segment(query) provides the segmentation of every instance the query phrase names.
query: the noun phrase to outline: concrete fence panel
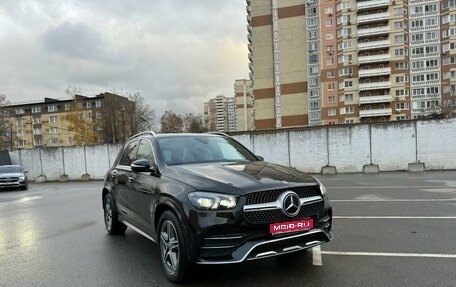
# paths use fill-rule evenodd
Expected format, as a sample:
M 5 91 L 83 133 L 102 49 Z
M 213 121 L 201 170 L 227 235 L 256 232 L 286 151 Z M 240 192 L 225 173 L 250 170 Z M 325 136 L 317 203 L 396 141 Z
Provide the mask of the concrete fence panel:
M 328 161 L 327 136 L 327 129 L 308 129 L 310 130 L 294 131 L 290 131 L 289 135 L 290 155 L 290 165 L 306 172 L 313 173 L 317 173 L 321 172 L 321 167 L 327 165 Z
M 264 157 L 265 160 L 271 162 L 285 165 L 289 165 L 288 135 L 288 132 L 283 132 L 265 133 L 261 133 L 254 135 L 254 150 L 255 154 Z
M 456 119 L 451 119 L 447 120 L 440 120 L 417 122 L 417 134 L 418 156 L 419 161 L 425 164 L 426 170 L 456 169 Z
M 95 146 L 87 146 L 85 149 L 86 158 L 87 172 L 92 179 L 103 179 L 106 172 L 110 167 L 110 161 L 108 151 L 109 145 L 97 145 Z
M 352 126 L 334 127 L 329 128 L 328 140 L 329 144 L 329 166 L 335 166 L 338 172 L 363 172 L 363 166 L 370 163 L 370 150 L 369 129 L 369 125 L 356 125 Z
M 70 180 L 80 180 L 83 174 L 86 174 L 86 168 L 84 152 L 84 147 L 76 146 L 78 147 L 64 148 L 65 169 L 65 173 Z
M 234 136 L 234 138 L 247 148 L 253 152 L 256 152 L 253 150 L 253 146 L 252 139 L 253 135 L 247 134 L 241 134 L 243 135 L 238 135 Z
M 49 181 L 55 181 L 59 180 L 60 175 L 64 174 L 63 157 L 62 148 L 47 148 L 45 149 L 41 149 L 42 164 L 43 168 L 43 173 Z
M 32 181 L 33 181 L 39 176 L 42 174 L 42 170 L 40 154 L 40 150 L 18 150 L 20 151 L 16 151 L 12 152 L 12 153 L 16 154 L 19 159 L 19 164 L 21 164 L 22 165 L 24 169 L 28 171 L 28 178 Z
M 391 123 L 371 126 L 372 159 L 373 164 L 377 164 L 380 171 L 388 171 L 407 170 L 409 163 L 416 163 L 416 145 L 415 122 L 397 123 Z

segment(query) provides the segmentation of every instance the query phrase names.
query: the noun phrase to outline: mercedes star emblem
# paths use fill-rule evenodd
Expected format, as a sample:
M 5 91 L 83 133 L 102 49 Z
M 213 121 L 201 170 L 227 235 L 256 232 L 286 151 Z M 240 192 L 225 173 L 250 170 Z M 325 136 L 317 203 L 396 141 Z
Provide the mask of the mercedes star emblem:
M 285 215 L 292 217 L 296 216 L 299 213 L 301 204 L 299 196 L 295 193 L 291 191 L 290 191 L 283 193 L 282 209 Z

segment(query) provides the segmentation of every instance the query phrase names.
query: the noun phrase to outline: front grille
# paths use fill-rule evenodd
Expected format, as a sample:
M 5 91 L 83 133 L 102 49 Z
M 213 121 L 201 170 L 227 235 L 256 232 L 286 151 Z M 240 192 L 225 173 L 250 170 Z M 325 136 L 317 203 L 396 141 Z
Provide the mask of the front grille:
M 17 182 L 19 179 L 19 177 L 12 177 L 8 178 L 2 177 L 4 178 L 0 178 L 0 182 Z
M 292 191 L 296 193 L 300 198 L 304 198 L 314 196 L 321 196 L 320 190 L 318 184 L 313 186 L 294 187 L 290 188 L 271 190 L 257 192 L 251 193 L 247 195 L 246 205 L 258 204 L 263 203 L 273 202 L 277 200 L 280 195 L 281 194 L 286 191 Z
M 266 210 L 246 212 L 244 213 L 246 222 L 253 224 L 257 224 L 274 223 L 288 221 L 297 220 L 310 217 L 310 216 L 319 214 L 323 211 L 324 205 L 324 201 L 314 203 L 310 204 L 301 206 L 300 212 L 294 217 L 289 217 L 282 213 L 281 209 Z

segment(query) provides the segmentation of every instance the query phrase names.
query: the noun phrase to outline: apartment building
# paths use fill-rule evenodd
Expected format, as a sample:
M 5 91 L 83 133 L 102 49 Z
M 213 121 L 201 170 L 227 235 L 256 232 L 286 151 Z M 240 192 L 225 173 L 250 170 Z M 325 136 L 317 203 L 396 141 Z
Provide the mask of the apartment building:
M 370 0 L 362 1 L 346 0 L 342 1 L 314 0 L 247 0 L 247 13 L 250 67 L 253 86 L 256 129 L 266 129 L 299 126 L 370 122 L 381 122 L 419 118 L 440 113 L 449 102 L 454 104 L 456 63 L 456 15 L 456 0 L 443 1 L 431 0 Z
M 234 85 L 236 116 L 236 125 L 237 131 L 249 131 L 255 129 L 254 124 L 254 115 L 253 102 L 254 104 L 253 95 L 252 82 L 247 79 L 240 79 L 235 81 Z
M 217 95 L 216 97 L 204 103 L 204 121 L 205 125 L 210 131 L 231 132 L 236 132 L 236 102 L 234 97 L 226 97 L 222 95 Z
M 127 117 L 134 103 L 123 97 L 109 93 L 104 93 L 93 97 L 87 97 L 79 95 L 66 99 L 43 98 L 44 100 L 9 105 L 3 108 L 8 110 L 10 125 L 11 149 L 28 149 L 44 147 L 61 147 L 79 145 L 81 141 L 87 141 L 81 133 L 90 133 L 92 143 L 97 142 L 111 142 L 120 141 L 122 137 L 117 133 L 125 133 L 122 138 L 126 138 L 126 133 L 129 127 L 126 123 Z M 84 125 L 86 129 L 80 129 Z

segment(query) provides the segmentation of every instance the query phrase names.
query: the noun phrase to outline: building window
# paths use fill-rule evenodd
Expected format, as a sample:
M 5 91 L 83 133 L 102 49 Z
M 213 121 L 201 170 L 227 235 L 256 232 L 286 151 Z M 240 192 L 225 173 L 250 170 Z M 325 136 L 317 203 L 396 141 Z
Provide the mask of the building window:
M 396 110 L 408 110 L 409 108 L 409 103 L 396 103 Z
M 33 117 L 33 124 L 40 124 L 41 122 L 41 118 L 39 117 Z
M 336 96 L 329 96 L 328 99 L 328 103 L 335 103 L 336 102 L 335 97 Z
M 101 119 L 102 117 L 102 113 L 100 112 L 96 112 L 96 119 Z
M 325 26 L 328 27 L 332 27 L 333 25 L 333 19 L 327 19 L 325 22 Z
M 310 108 L 313 109 L 318 109 L 320 107 L 320 103 L 317 101 L 314 101 L 310 102 Z
M 353 94 L 345 94 L 344 97 L 344 101 L 353 101 L 354 97 L 353 98 Z
M 22 118 L 18 118 L 17 121 L 17 125 L 19 126 L 23 126 L 24 124 L 24 119 Z
M 52 134 L 56 134 L 59 133 L 59 128 L 57 127 L 51 127 L 50 131 Z
M 25 134 L 24 130 L 18 130 L 17 135 L 20 136 L 24 136 Z
M 336 109 L 328 109 L 328 116 L 336 116 Z
M 57 112 L 58 110 L 58 109 L 57 105 L 48 105 L 48 112 Z
M 26 140 L 19 140 L 19 146 L 21 147 L 25 147 L 26 145 Z
M 51 138 L 51 144 L 54 145 L 58 145 L 59 143 L 59 139 L 57 138 Z
M 70 110 L 71 106 L 71 104 L 69 103 L 65 103 L 65 109 L 66 111 Z
M 354 107 L 346 107 L 344 108 L 343 109 L 343 113 L 346 114 L 353 114 L 354 112 Z
M 334 78 L 335 76 L 335 71 L 328 71 L 327 73 L 327 77 L 330 78 Z
M 327 86 L 328 90 L 334 90 L 335 88 L 335 84 L 333 83 L 329 83 Z
M 32 106 L 31 110 L 33 114 L 34 113 L 40 113 L 41 111 L 41 106 Z
M 92 107 L 92 103 L 89 101 L 86 102 L 86 107 L 87 109 L 91 109 Z
M 52 123 L 56 123 L 58 121 L 58 117 L 56 116 L 50 116 L 49 118 L 49 122 Z
M 351 81 L 344 81 L 344 86 L 345 88 L 352 87 L 353 86 L 353 82 Z
M 334 34 L 333 33 L 329 33 L 325 35 L 326 39 L 326 40 L 330 40 L 334 39 Z
M 34 140 L 35 146 L 41 146 L 42 144 L 42 140 L 40 139 L 36 139 Z
M 17 115 L 22 114 L 26 113 L 25 112 L 24 108 L 17 108 L 16 107 L 15 112 Z
M 327 59 L 327 65 L 334 65 L 334 61 L 335 62 L 333 57 L 331 57 Z
M 34 131 L 35 136 L 36 135 L 40 135 L 42 133 L 40 128 L 35 128 Z

